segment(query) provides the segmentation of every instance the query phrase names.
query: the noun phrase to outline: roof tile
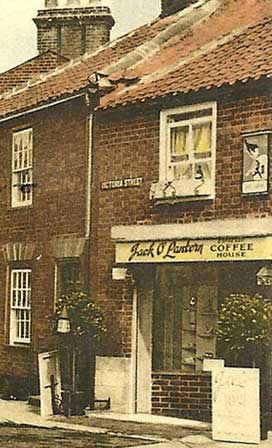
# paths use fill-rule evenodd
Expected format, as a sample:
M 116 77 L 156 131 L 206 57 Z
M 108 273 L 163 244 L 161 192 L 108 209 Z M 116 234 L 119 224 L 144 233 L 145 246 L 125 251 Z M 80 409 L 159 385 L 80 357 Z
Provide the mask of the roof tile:
M 186 93 L 192 90 L 196 91 L 204 87 L 209 88 L 220 86 L 250 79 L 258 79 L 271 74 L 272 68 L 271 52 L 272 46 L 272 0 L 244 0 L 240 3 L 235 0 L 203 0 L 195 4 L 197 8 L 218 3 L 217 10 L 194 22 L 187 20 L 191 28 L 181 27 L 183 18 L 180 13 L 155 21 L 136 30 L 106 46 L 95 53 L 74 61 L 51 72 L 42 79 L 19 92 L 5 94 L 0 101 L 0 117 L 4 118 L 79 92 L 88 87 L 90 75 L 96 72 L 107 72 L 116 85 L 115 91 L 102 96 L 101 107 L 114 107 L 180 92 Z M 128 86 L 123 80 L 140 77 L 140 82 Z M 145 43 L 149 43 L 146 53 L 141 51 L 135 56 L 135 50 Z M 156 45 L 150 44 L 151 39 Z

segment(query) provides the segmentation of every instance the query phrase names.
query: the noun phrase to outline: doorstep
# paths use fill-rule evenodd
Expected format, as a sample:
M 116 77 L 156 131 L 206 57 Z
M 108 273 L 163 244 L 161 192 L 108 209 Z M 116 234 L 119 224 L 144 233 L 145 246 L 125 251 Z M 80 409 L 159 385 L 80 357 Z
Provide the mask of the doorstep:
M 121 414 L 113 412 L 105 411 L 99 411 L 101 412 L 93 411 L 89 411 L 85 410 L 86 417 L 92 417 L 104 419 L 108 419 L 128 422 L 141 423 L 155 424 L 162 425 L 171 425 L 178 426 L 182 428 L 203 431 L 211 431 L 211 424 L 209 423 L 186 419 L 171 417 L 162 416 L 147 414 Z

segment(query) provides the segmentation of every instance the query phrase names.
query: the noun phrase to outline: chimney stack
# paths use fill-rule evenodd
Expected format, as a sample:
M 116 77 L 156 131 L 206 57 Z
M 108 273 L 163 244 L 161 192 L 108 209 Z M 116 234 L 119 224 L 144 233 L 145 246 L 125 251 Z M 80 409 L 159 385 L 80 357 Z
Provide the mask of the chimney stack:
M 38 52 L 42 53 L 48 50 L 52 50 L 70 59 L 75 58 L 87 52 L 90 53 L 96 50 L 110 40 L 110 31 L 115 23 L 109 7 L 101 6 L 101 0 L 45 0 L 45 8 L 38 11 L 38 14 L 34 21 L 37 27 L 38 37 Z
M 170 15 L 171 15 L 188 7 L 192 4 L 196 3 L 199 0 L 161 0 L 161 16 L 164 17 Z

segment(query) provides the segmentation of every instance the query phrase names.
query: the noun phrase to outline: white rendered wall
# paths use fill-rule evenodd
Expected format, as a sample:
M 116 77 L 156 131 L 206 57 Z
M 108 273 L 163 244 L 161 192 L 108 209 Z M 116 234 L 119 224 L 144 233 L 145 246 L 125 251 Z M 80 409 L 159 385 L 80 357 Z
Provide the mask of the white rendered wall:
M 95 395 L 96 399 L 104 399 L 111 398 L 111 411 L 117 413 L 131 413 L 132 406 L 131 403 L 132 396 L 131 377 L 131 358 L 105 357 L 97 357 L 96 362 Z

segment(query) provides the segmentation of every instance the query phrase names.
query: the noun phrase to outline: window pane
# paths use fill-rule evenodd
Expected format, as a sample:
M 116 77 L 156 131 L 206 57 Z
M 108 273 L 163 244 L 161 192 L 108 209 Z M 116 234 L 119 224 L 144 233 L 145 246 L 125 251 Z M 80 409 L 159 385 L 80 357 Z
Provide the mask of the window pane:
M 13 136 L 13 177 L 12 181 L 13 185 L 12 194 L 12 206 L 27 205 L 32 202 L 32 187 L 26 184 L 32 184 L 32 159 L 33 133 L 31 128 L 26 130 L 17 132 Z
M 170 145 L 171 151 L 171 162 L 177 162 L 181 161 L 188 160 L 189 156 L 188 151 L 188 143 L 189 127 L 185 127 L 171 128 L 171 141 Z
M 195 168 L 195 179 L 198 180 L 203 180 L 201 179 L 207 180 L 211 180 L 212 176 L 211 161 L 204 161 L 206 162 L 202 162 L 196 163 Z
M 212 114 L 212 108 L 204 108 L 204 109 L 189 111 L 181 113 L 171 115 L 168 119 L 168 121 L 169 123 L 174 122 L 178 122 L 188 120 L 188 121 L 192 119 L 204 117 L 210 117 Z
M 173 177 L 175 180 L 190 179 L 192 178 L 192 164 L 174 164 L 176 165 L 172 165 L 173 175 Z
M 67 294 L 80 289 L 82 285 L 81 286 L 80 271 L 80 263 L 76 261 L 67 261 L 69 262 L 64 262 L 60 264 L 59 269 L 59 286 L 58 290 L 60 295 Z
M 205 123 L 193 126 L 193 144 L 195 155 L 195 157 L 210 157 L 211 155 L 211 123 L 209 122 L 210 123 Z
M 182 330 L 181 326 L 182 318 L 182 289 L 181 280 L 174 271 L 161 267 L 159 270 L 158 281 L 154 301 L 153 334 L 153 367 L 155 370 L 176 371 L 181 369 L 182 335 Z
M 31 323 L 30 298 L 30 292 L 31 294 L 30 285 L 30 270 L 13 270 L 11 274 L 11 313 L 10 317 L 11 335 L 11 343 L 18 342 L 23 342 L 30 343 L 30 327 Z

